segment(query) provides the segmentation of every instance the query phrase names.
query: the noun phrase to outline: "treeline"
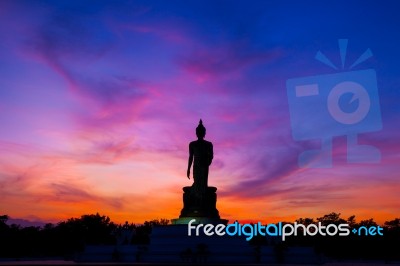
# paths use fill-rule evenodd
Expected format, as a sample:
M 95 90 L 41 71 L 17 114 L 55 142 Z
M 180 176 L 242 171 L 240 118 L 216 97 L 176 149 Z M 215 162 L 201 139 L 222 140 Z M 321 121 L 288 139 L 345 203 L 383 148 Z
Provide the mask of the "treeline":
M 8 225 L 7 221 L 9 217 L 5 215 L 0 216 L 0 257 L 6 258 L 47 257 L 62 257 L 66 259 L 73 259 L 75 254 L 84 250 L 85 245 L 114 245 L 125 235 L 130 236 L 129 239 L 125 238 L 121 244 L 145 244 L 149 243 L 149 236 L 154 225 L 165 225 L 170 222 L 165 219 L 147 221 L 142 225 L 136 225 L 131 223 L 119 224 L 112 222 L 108 216 L 98 214 L 83 215 L 79 218 L 71 218 L 55 225 L 50 223 L 42 227 L 22 227 L 16 224 Z
M 56 224 L 47 224 L 42 227 L 23 227 L 13 224 L 7 225 L 8 215 L 0 216 L 0 258 L 21 258 L 60 257 L 67 259 L 74 259 L 74 255 L 83 251 L 86 245 L 100 245 L 149 244 L 152 227 L 156 225 L 169 225 L 169 220 L 164 219 L 147 221 L 140 225 L 136 225 L 131 223 L 117 224 L 111 221 L 109 217 L 98 214 L 83 215 L 79 218 L 71 218 Z M 304 246 L 313 247 L 318 254 L 337 259 L 364 259 L 368 260 L 375 259 L 391 261 L 400 259 L 400 218 L 383 223 L 383 235 L 366 236 L 351 233 L 347 236 L 303 236 L 301 232 L 296 236 L 287 237 L 284 242 L 280 241 L 278 236 L 274 242 L 267 238 L 258 236 L 253 238 L 250 242 L 257 247 L 264 245 L 274 245 L 278 253 L 283 255 L 289 246 Z M 342 218 L 340 214 L 333 212 L 318 218 L 302 218 L 295 220 L 299 224 L 307 225 L 320 223 L 324 226 L 331 224 L 339 225 L 345 223 L 349 224 L 350 230 L 365 227 L 377 226 L 376 222 L 372 219 L 357 221 L 355 216 L 351 216 L 346 219 Z
M 304 246 L 313 247 L 317 254 L 340 260 L 342 259 L 367 260 L 377 260 L 396 261 L 400 260 L 400 218 L 384 222 L 381 226 L 383 231 L 383 235 L 376 234 L 374 235 L 366 235 L 364 228 L 369 228 L 373 226 L 377 227 L 379 225 L 372 219 L 362 220 L 358 222 L 354 214 L 346 219 L 342 218 L 340 213 L 332 212 L 316 219 L 312 218 L 301 218 L 296 220 L 297 224 L 302 224 L 306 227 L 311 224 L 326 226 L 330 224 L 338 225 L 345 223 L 349 225 L 350 235 L 346 236 L 341 236 L 337 235 L 333 236 L 322 236 L 318 234 L 314 236 L 304 236 L 301 227 L 296 237 L 291 236 L 286 238 L 285 242 L 279 242 L 276 246 L 282 253 L 291 246 Z M 270 244 L 265 238 L 257 237 L 251 243 L 257 246 Z M 364 227 L 359 236 L 358 232 L 360 227 Z M 351 231 L 356 228 L 355 234 Z

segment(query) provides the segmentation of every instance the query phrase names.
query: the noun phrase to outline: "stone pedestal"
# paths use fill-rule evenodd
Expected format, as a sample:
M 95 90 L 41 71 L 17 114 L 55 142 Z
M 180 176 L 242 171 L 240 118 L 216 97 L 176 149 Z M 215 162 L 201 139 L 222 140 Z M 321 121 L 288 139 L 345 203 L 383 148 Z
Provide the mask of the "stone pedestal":
M 183 208 L 181 212 L 180 218 L 189 217 L 204 217 L 216 219 L 220 219 L 219 213 L 216 207 L 217 197 L 216 193 L 217 189 L 216 187 L 207 187 L 205 194 L 199 197 L 193 193 L 191 187 L 183 187 L 184 194 L 183 195 Z
M 216 207 L 217 197 L 216 193 L 217 189 L 216 187 L 207 187 L 205 194 L 200 197 L 193 192 L 192 187 L 186 186 L 188 187 L 183 187 L 183 208 L 180 215 L 178 219 L 173 219 L 171 224 L 187 224 L 193 219 L 197 220 L 192 224 L 204 224 L 208 223 L 213 224 L 227 224 L 228 220 L 220 219 L 219 213 Z

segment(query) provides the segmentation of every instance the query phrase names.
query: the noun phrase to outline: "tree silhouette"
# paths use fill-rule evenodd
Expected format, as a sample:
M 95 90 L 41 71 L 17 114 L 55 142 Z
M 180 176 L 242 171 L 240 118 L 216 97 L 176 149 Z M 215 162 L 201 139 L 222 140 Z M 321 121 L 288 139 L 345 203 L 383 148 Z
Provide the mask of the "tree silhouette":
M 347 220 L 347 225 L 348 223 L 350 227 L 353 228 L 355 227 L 356 223 L 355 215 L 350 216 Z
M 310 224 L 314 224 L 315 222 L 313 218 L 300 218 L 294 221 L 298 223 L 298 224 L 302 224 L 306 226 Z
M 322 225 L 334 224 L 337 225 L 342 223 L 346 223 L 346 221 L 339 216 L 342 214 L 333 212 L 325 215 L 316 219 L 318 220 L 316 221 L 321 222 Z
M 369 219 L 360 221 L 360 224 L 359 222 L 358 227 L 364 226 L 367 227 L 373 226 L 377 226 L 377 224 L 373 219 L 373 218 Z
M 137 225 L 127 222 L 119 226 L 111 221 L 109 217 L 97 213 L 84 215 L 79 218 L 71 218 L 56 224 L 47 224 L 42 227 L 23 227 L 14 224 L 8 225 L 9 216 L 0 214 L 0 258 L 7 258 L 22 259 L 28 257 L 47 257 L 62 256 L 66 259 L 73 259 L 76 252 L 83 252 L 86 245 L 115 245 L 117 238 L 123 230 L 131 232 L 128 236 L 133 238 L 125 244 L 138 244 L 142 245 L 149 244 L 151 231 L 154 226 L 165 226 L 169 224 L 169 219 L 157 219 L 146 221 L 142 224 Z M 314 247 L 317 252 L 336 259 L 377 259 L 389 261 L 395 261 L 400 260 L 398 249 L 400 245 L 400 218 L 384 222 L 384 236 L 368 236 L 351 234 L 347 237 L 333 236 L 304 236 L 300 234 L 296 237 L 289 237 L 278 247 L 284 257 L 285 250 L 281 247 L 300 246 L 307 246 Z M 340 213 L 332 212 L 318 218 L 300 218 L 295 221 L 299 224 L 308 225 L 321 223 L 321 225 L 347 223 L 352 228 L 375 226 L 378 224 L 372 218 L 357 222 L 354 214 L 346 219 L 341 218 Z M 262 245 L 278 245 L 267 241 L 261 235 L 253 238 L 251 244 L 258 247 Z
M 390 221 L 386 221 L 384 224 L 387 229 L 390 230 L 399 230 L 400 228 L 400 218 L 396 218 L 396 219 Z

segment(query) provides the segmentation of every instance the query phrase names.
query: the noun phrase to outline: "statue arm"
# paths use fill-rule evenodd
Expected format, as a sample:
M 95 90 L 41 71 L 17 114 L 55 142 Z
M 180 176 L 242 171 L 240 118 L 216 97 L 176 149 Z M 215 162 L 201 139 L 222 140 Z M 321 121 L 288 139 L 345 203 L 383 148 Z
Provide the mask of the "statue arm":
M 210 157 L 209 165 L 211 165 L 213 158 L 213 146 L 211 142 L 210 145 L 210 155 L 209 159 Z
M 191 144 L 189 144 L 189 156 L 188 161 L 187 176 L 189 180 L 190 178 L 190 169 L 192 165 L 193 159 L 193 148 Z

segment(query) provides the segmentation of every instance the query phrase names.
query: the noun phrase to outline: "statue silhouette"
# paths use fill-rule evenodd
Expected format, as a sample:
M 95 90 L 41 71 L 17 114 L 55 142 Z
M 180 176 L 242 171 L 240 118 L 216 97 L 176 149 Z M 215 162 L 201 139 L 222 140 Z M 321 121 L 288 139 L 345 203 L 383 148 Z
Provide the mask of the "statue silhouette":
M 201 118 L 199 124 L 196 129 L 196 133 L 198 140 L 190 142 L 189 147 L 189 156 L 188 163 L 187 176 L 190 180 L 190 169 L 193 162 L 193 177 L 194 181 L 192 187 L 192 192 L 201 202 L 206 192 L 208 185 L 208 180 L 209 166 L 211 165 L 213 158 L 213 146 L 211 142 L 204 140 L 206 133 L 206 129 L 203 125 Z
M 210 142 L 205 140 L 206 130 L 201 119 L 200 119 L 199 124 L 196 129 L 197 140 L 189 143 L 189 155 L 187 171 L 187 176 L 190 180 L 190 172 L 193 164 L 193 182 L 192 186 L 187 186 L 183 187 L 183 208 L 179 217 L 179 219 L 174 219 L 173 224 L 188 224 L 188 218 L 196 217 L 198 221 L 216 221 L 227 224 L 227 220 L 220 220 L 219 212 L 216 207 L 217 197 L 217 193 L 216 195 L 217 188 L 208 186 L 208 182 L 209 166 L 211 165 L 213 158 L 213 144 Z

